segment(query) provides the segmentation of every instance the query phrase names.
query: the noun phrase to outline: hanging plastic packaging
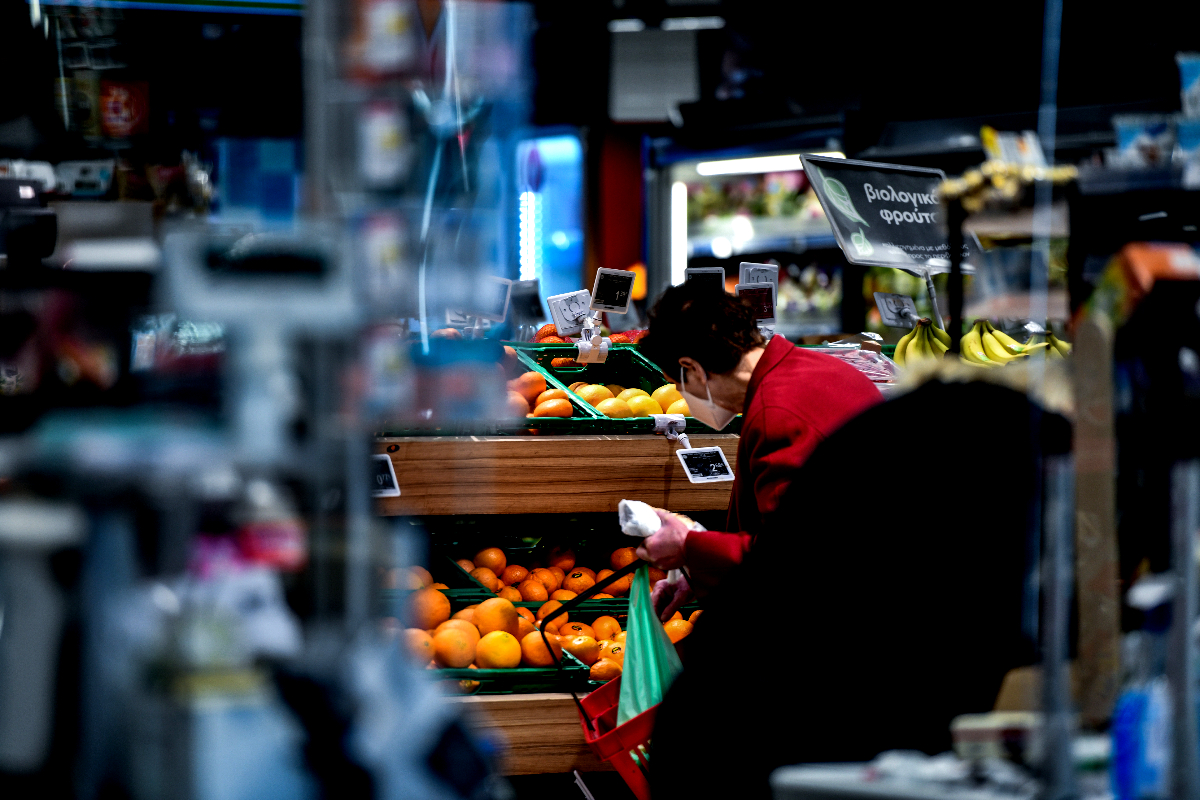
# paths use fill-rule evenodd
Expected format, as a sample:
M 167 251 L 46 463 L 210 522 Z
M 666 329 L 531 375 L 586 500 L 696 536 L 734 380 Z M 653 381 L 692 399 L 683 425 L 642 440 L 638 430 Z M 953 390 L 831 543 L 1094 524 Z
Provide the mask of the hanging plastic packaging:
M 636 571 L 630 594 L 626 640 L 626 655 L 622 675 L 616 723 L 621 725 L 660 703 L 671 684 L 682 670 L 682 663 L 654 610 L 650 595 L 648 567 L 644 565 Z

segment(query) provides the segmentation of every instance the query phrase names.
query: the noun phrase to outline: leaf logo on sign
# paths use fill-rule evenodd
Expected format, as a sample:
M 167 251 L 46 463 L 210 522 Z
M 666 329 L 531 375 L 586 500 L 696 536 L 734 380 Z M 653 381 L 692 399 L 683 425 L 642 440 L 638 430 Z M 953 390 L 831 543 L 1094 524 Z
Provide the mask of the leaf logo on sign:
M 872 245 L 860 228 L 856 233 L 852 234 L 851 241 L 860 256 L 869 256 L 874 253 L 874 249 Z
M 870 227 L 866 220 L 861 217 L 853 205 L 846 187 L 838 180 L 823 176 L 823 185 L 830 200 L 837 209 L 850 219 Z

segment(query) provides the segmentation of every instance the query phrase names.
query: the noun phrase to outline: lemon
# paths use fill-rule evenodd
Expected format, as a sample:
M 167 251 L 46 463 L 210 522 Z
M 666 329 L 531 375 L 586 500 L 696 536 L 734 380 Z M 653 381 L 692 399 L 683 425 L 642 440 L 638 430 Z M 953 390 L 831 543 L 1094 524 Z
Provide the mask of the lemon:
M 598 411 L 611 418 L 628 418 L 634 415 L 628 404 L 624 401 L 614 397 L 610 397 L 601 401 L 595 406 Z
M 576 392 L 584 401 L 594 406 L 604 400 L 613 398 L 614 396 L 604 385 L 592 384 L 577 389 Z
M 688 406 L 687 401 L 681 398 L 670 405 L 667 410 L 667 414 L 682 414 L 686 416 L 690 416 L 690 410 Z
M 682 396 L 676 387 L 673 383 L 668 383 L 658 388 L 650 395 L 662 408 L 668 408 L 678 401 L 682 400 Z
M 616 384 L 609 384 L 605 386 L 612 394 L 613 396 L 618 397 L 626 390 L 623 386 Z
M 664 413 L 662 407 L 648 395 L 637 395 L 627 400 L 627 403 L 633 415 L 641 417 Z
M 633 398 L 639 396 L 644 396 L 648 397 L 651 395 L 643 390 L 634 388 L 630 388 L 616 394 L 617 397 L 628 402 Z

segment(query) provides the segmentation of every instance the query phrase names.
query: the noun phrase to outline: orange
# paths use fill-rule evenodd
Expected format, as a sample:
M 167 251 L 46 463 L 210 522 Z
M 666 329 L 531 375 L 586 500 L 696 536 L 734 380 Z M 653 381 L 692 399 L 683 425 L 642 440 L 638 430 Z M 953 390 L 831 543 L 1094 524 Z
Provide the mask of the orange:
M 576 560 L 576 556 L 573 550 L 569 548 L 565 548 L 557 546 L 551 549 L 548 559 L 548 566 L 552 568 L 556 567 L 569 572 L 575 566 Z
M 431 574 L 424 567 L 418 566 L 413 566 L 409 568 L 411 572 L 420 578 L 422 588 L 430 586 L 433 582 Z
M 610 639 L 622 631 L 619 623 L 614 617 L 605 615 L 596 618 L 593 622 L 592 626 L 598 639 Z
M 636 396 L 626 401 L 634 417 L 645 417 L 664 413 L 662 407 L 655 401 L 647 396 Z
M 590 668 L 589 679 L 602 682 L 607 682 L 622 675 L 622 669 L 621 665 L 607 659 L 599 659 Z
M 516 587 L 508 586 L 503 586 L 497 593 L 498 597 L 514 602 L 519 602 L 523 600 L 523 598 L 520 592 Z
M 530 578 L 523 582 L 518 586 L 518 590 L 523 600 L 529 602 L 533 602 L 544 601 L 548 599 L 548 593 L 544 584 L 537 580 Z
M 668 622 L 670 621 L 683 619 L 681 612 L 677 610 L 673 615 L 673 616 L 669 618 Z
M 604 579 L 613 574 L 614 570 L 610 569 L 601 569 L 596 575 L 595 579 L 597 583 L 601 582 Z
M 614 396 L 612 392 L 603 385 L 593 384 L 588 384 L 576 390 L 576 394 L 586 402 L 594 406 L 607 399 L 612 399 Z
M 601 647 L 599 658 L 609 659 L 623 666 L 625 655 L 625 646 L 623 641 L 610 641 Z
M 490 547 L 482 550 L 477 553 L 474 558 L 474 565 L 477 567 L 484 567 L 489 569 L 496 575 L 502 574 L 507 565 L 507 560 L 505 554 L 500 548 L 494 547 Z
M 519 615 L 525 618 L 531 622 L 531 623 L 535 621 L 535 617 L 532 611 L 524 606 L 516 608 Z
M 494 631 L 505 631 L 515 637 L 519 629 L 516 608 L 511 601 L 499 597 L 486 600 L 475 609 L 474 623 L 483 636 Z
M 483 636 L 476 647 L 476 662 L 481 669 L 508 669 L 517 667 L 520 663 L 522 655 L 522 649 L 520 643 L 513 634 L 498 629 Z
M 465 620 L 453 618 L 442 623 L 436 630 L 435 634 L 448 629 L 457 629 L 462 631 L 476 642 L 480 637 L 480 633 L 474 624 Z
M 527 372 L 508 382 L 507 386 L 509 390 L 515 391 L 522 395 L 527 402 L 532 405 L 538 396 L 547 389 L 544 377 L 539 372 Z
M 624 401 L 614 398 L 609 398 L 594 405 L 596 410 L 608 417 L 617 419 L 628 418 L 634 416 L 633 412 L 629 405 Z
M 549 344 L 566 343 L 566 339 L 562 337 L 552 335 L 541 338 L 538 343 Z
M 599 593 L 592 595 L 591 599 L 614 599 L 614 595 L 606 593 Z
M 409 608 L 413 626 L 422 629 L 431 629 L 450 618 L 450 602 L 440 591 L 428 588 L 415 591 L 409 596 Z
M 384 577 L 385 583 L 385 588 L 411 590 L 417 590 L 425 587 L 419 575 L 405 569 L 393 568 L 395 569 L 388 570 Z
M 648 569 L 648 575 L 649 583 L 652 588 L 654 584 L 666 578 L 667 574 L 666 572 L 657 568 L 650 566 Z
M 573 408 L 568 400 L 564 399 L 550 399 L 540 403 L 534 408 L 533 417 L 569 417 L 573 416 Z
M 433 583 L 428 587 L 434 589 L 441 590 L 445 590 L 449 589 L 448 585 L 441 583 Z
M 585 573 L 590 576 L 594 580 L 596 580 L 596 572 L 588 567 L 575 566 L 572 571 L 577 571 Z
M 592 665 L 599 657 L 599 644 L 592 636 L 581 635 L 572 637 L 564 636 L 562 642 L 563 649 L 569 652 L 576 658 L 586 665 Z
M 579 381 L 569 385 L 568 389 L 572 392 L 578 392 L 579 388 L 589 385 L 586 381 Z
M 518 631 L 517 638 L 523 640 L 524 637 L 530 633 L 536 630 L 534 624 L 524 616 L 518 616 Z
M 529 572 L 526 568 L 516 565 L 507 565 L 500 575 L 501 582 L 508 586 L 514 586 L 525 580 L 528 576 Z
M 556 590 L 560 587 L 558 580 L 553 572 L 545 568 L 537 568 L 532 571 L 531 577 L 542 583 L 548 592 Z
M 525 416 L 530 410 L 530 405 L 524 396 L 519 392 L 512 390 L 507 390 L 506 408 L 510 416 Z
M 473 624 L 474 624 L 474 611 L 477 606 L 472 605 L 455 613 L 452 618 L 464 620 Z
M 404 631 L 404 647 L 418 662 L 424 663 L 433 657 L 433 644 L 432 639 L 426 631 L 415 628 L 409 628 Z
M 536 625 L 540 630 L 544 630 L 548 633 L 555 633 L 557 634 L 563 622 L 563 615 L 555 618 L 550 621 L 539 621 Z
M 614 550 L 610 556 L 610 564 L 614 570 L 620 569 L 637 560 L 636 549 L 633 547 L 625 547 Z
M 623 644 L 625 643 L 626 636 L 626 632 L 622 630 L 622 632 L 618 634 L 614 637 L 613 641 Z
M 551 566 L 546 568 L 549 572 L 553 574 L 556 581 L 555 589 L 559 589 L 562 588 L 562 583 L 566 576 L 565 572 L 561 567 Z
M 494 572 L 494 571 L 486 567 L 478 567 L 470 572 L 471 577 L 475 578 L 477 581 L 493 592 L 498 592 L 502 585 L 499 579 Z
M 568 400 L 568 393 L 563 389 L 551 388 L 541 393 L 536 399 L 534 403 L 535 407 L 549 400 L 557 399 Z
M 691 416 L 690 409 L 686 400 L 681 398 L 667 407 L 666 413 L 671 414 L 681 414 L 685 416 Z
M 634 576 L 631 572 L 608 586 L 607 590 L 615 596 L 620 597 L 627 595 L 631 588 Z
M 470 572 L 475 568 L 475 564 L 471 561 L 467 559 L 458 559 L 455 563 L 466 572 Z
M 522 655 L 522 661 L 526 666 L 535 667 L 544 667 L 553 666 L 561 659 L 562 647 L 559 637 L 553 634 L 546 634 L 544 641 L 542 633 L 535 631 L 528 634 L 520 640 Z
M 564 589 L 560 589 L 551 593 L 549 599 L 564 602 L 568 600 L 573 599 L 579 595 L 575 592 Z
M 566 623 L 560 627 L 560 635 L 570 637 L 583 636 L 587 636 L 594 639 L 598 638 L 592 626 L 576 621 Z
M 433 637 L 434 660 L 441 666 L 452 668 L 465 668 L 475 659 L 477 640 L 459 628 L 449 628 L 442 630 Z
M 547 336 L 557 336 L 557 330 L 555 324 L 551 323 L 543 325 L 539 328 L 534 337 L 534 341 L 538 342 L 543 338 Z
M 635 388 L 629 388 L 614 394 L 619 399 L 626 401 L 628 403 L 633 398 L 639 396 L 650 397 L 649 393 L 641 389 Z
M 680 619 L 672 619 L 665 624 L 664 628 L 668 636 L 673 643 L 679 642 L 693 631 L 693 626 L 690 622 Z
M 702 608 L 692 612 L 687 621 L 694 626 L 702 613 Z
M 540 607 L 536 613 L 536 620 L 542 620 L 548 615 L 562 606 L 562 603 L 556 600 L 551 600 L 546 602 Z M 556 617 L 555 621 L 560 624 L 564 623 L 568 620 L 569 615 L 565 613 Z
M 564 578 L 563 586 L 565 590 L 578 594 L 583 592 L 595 585 L 595 579 L 589 576 L 584 572 L 578 570 L 574 570 Z
M 649 396 L 663 408 L 668 408 L 676 402 L 682 400 L 682 396 L 674 383 L 668 383 L 655 389 Z
M 553 369 L 572 368 L 582 366 L 572 358 L 555 358 L 551 360 L 551 368 Z

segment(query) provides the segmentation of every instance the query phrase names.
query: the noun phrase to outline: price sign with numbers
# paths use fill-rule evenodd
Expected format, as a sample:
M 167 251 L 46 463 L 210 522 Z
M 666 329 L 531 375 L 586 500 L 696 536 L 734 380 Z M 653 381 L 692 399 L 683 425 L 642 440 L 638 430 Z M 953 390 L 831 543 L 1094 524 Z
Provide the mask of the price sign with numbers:
M 396 497 L 402 494 L 397 480 L 391 458 L 385 454 L 374 454 L 372 458 L 372 480 L 371 489 L 372 497 L 378 498 L 385 497 Z

